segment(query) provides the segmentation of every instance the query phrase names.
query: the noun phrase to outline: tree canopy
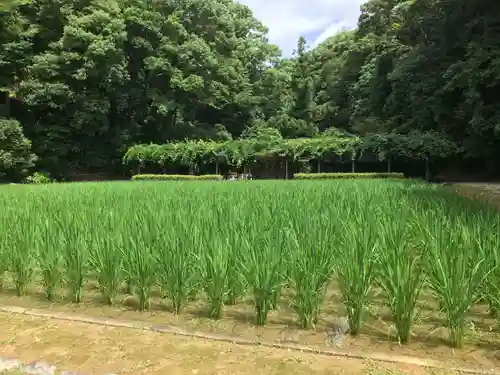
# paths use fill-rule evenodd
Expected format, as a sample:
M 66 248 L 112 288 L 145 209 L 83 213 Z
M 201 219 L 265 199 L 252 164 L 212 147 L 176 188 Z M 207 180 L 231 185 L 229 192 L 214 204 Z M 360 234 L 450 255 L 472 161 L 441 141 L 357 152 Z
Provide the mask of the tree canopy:
M 266 29 L 247 7 L 232 0 L 169 0 L 160 2 L 127 0 L 8 0 L 0 8 L 0 115 L 19 121 L 38 158 L 37 168 L 59 175 L 67 175 L 76 171 L 115 172 L 123 170 L 122 157 L 128 160 L 141 149 L 157 149 L 162 162 L 185 160 L 188 164 L 215 161 L 241 165 L 257 158 L 311 158 L 326 154 L 374 152 L 382 159 L 398 156 L 413 159 L 444 157 L 460 153 L 461 157 L 478 161 L 494 172 L 500 152 L 500 103 L 495 99 L 500 92 L 500 31 L 495 22 L 500 18 L 500 4 L 492 0 L 369 0 L 362 6 L 357 29 L 337 33 L 312 50 L 303 37 L 299 38 L 294 57 L 284 58 L 278 48 L 268 42 Z
M 31 141 L 30 141 L 24 137 L 20 124 L 14 120 L 0 119 L 0 177 L 8 176 L 11 179 L 18 179 L 32 167 L 37 158 L 31 151 Z

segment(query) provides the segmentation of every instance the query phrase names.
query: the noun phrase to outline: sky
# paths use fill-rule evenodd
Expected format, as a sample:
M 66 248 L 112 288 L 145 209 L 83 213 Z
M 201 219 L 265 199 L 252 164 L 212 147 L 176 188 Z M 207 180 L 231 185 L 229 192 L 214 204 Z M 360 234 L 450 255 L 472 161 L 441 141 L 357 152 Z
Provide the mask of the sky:
M 249 7 L 257 18 L 269 28 L 269 36 L 270 42 L 279 46 L 285 56 L 291 56 L 296 46 L 297 39 L 302 35 L 308 40 L 308 46 L 313 47 L 338 31 L 355 28 L 360 11 L 360 5 L 367 0 L 237 0 Z

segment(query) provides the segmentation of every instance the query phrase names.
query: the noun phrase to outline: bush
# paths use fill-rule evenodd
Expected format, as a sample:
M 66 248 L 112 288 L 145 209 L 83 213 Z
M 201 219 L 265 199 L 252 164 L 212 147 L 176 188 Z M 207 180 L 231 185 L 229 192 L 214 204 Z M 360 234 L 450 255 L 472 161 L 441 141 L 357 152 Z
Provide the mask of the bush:
M 42 184 L 51 183 L 52 181 L 48 173 L 42 172 L 36 172 L 32 175 L 27 177 L 25 181 L 26 183 L 31 184 Z
M 31 151 L 31 141 L 25 138 L 23 132 L 21 125 L 18 121 L 2 118 L 0 118 L 0 176 L 5 176 L 9 179 L 16 179 L 26 173 L 29 168 L 33 167 L 37 158 Z
M 219 175 L 202 175 L 198 176 L 192 175 L 185 175 L 163 174 L 140 174 L 132 176 L 132 180 L 138 181 L 141 180 L 169 181 L 193 181 L 193 180 L 197 181 L 201 180 L 208 181 L 218 181 L 223 179 L 223 176 Z
M 294 175 L 294 179 L 310 179 L 308 180 L 317 179 L 404 179 L 405 177 L 403 173 L 298 173 Z

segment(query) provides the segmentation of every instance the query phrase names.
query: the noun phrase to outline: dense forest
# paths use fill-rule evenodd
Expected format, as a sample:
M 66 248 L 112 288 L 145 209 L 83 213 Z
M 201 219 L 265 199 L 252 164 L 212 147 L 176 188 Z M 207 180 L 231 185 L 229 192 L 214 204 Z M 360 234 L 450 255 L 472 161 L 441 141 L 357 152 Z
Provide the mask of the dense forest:
M 0 152 L 0 173 L 32 167 L 61 177 L 76 173 L 123 173 L 122 156 L 135 144 L 190 140 L 224 141 L 246 136 L 256 129 L 274 128 L 285 138 L 313 137 L 332 130 L 359 135 L 436 131 L 445 134 L 462 147 L 458 159 L 463 165 L 482 166 L 487 173 L 497 173 L 500 151 L 500 2 L 493 0 L 369 0 L 362 6 L 357 28 L 334 35 L 312 50 L 301 36 L 293 58 L 283 58 L 278 47 L 268 43 L 267 31 L 247 7 L 232 0 L 4 0 L 0 6 L 0 87 L 1 91 Z

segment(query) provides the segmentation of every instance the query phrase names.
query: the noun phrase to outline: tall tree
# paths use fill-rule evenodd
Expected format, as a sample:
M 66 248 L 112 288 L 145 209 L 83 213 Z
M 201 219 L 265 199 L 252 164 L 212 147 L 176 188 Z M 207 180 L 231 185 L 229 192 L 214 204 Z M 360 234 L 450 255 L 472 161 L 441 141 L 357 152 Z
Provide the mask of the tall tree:
M 265 29 L 247 7 L 229 0 L 146 2 L 131 0 L 78 0 L 35 0 L 2 17 L 0 64 L 5 68 L 0 76 L 5 89 L 13 93 L 17 102 L 13 115 L 21 119 L 37 153 L 41 157 L 40 166 L 64 173 L 76 170 L 110 170 L 119 165 L 124 150 L 134 142 L 149 141 L 161 142 L 186 138 L 217 138 L 221 133 L 220 126 L 231 134 L 239 135 L 251 121 L 259 103 L 256 84 L 267 71 L 266 62 L 276 57 L 277 49 L 267 43 Z

